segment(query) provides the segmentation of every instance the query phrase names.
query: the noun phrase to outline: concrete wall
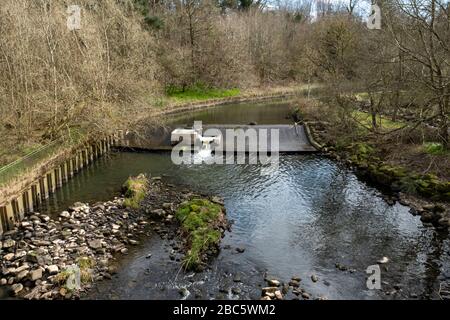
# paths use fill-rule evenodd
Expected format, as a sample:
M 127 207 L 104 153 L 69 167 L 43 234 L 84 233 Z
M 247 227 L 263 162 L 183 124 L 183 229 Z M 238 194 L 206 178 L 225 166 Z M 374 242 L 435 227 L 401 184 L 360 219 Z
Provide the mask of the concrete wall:
M 80 150 L 76 150 L 72 156 L 57 165 L 36 181 L 21 191 L 21 193 L 14 198 L 6 202 L 0 202 L 0 235 L 14 228 L 14 224 L 20 221 L 27 213 L 34 212 L 41 202 L 45 200 L 72 177 L 90 164 L 102 155 L 110 151 L 116 138 L 113 135 L 108 137 L 94 144 L 84 147 Z M 33 197 L 33 189 L 35 190 Z

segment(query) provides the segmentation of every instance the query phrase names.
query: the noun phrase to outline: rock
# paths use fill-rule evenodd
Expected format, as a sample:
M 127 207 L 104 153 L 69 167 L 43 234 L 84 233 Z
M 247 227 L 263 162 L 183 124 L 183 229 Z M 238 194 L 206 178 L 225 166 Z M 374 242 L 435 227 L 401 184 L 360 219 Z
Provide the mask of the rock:
M 245 248 L 241 247 L 237 247 L 236 250 L 238 253 L 243 253 L 245 250 Z
M 385 257 L 384 257 L 376 262 L 380 263 L 378 264 L 385 264 L 389 262 L 389 258 Z
M 283 296 L 280 290 L 277 290 L 273 293 L 275 294 L 275 298 L 278 300 L 283 300 Z
M 450 218 L 442 218 L 440 219 L 439 219 L 438 223 L 442 226 L 446 227 L 450 227 Z
M 13 253 L 8 253 L 10 254 L 6 254 L 3 258 L 4 260 L 9 261 L 10 261 L 14 258 L 15 254 Z
M 154 209 L 156 210 L 152 210 L 151 213 L 151 214 L 158 215 L 156 216 L 160 217 L 164 216 L 166 212 L 162 209 Z
M 20 272 L 19 272 L 16 277 L 17 277 L 17 280 L 20 281 L 28 276 L 29 272 L 28 270 L 24 270 Z
M 100 249 L 102 248 L 102 244 L 101 240 L 97 239 L 96 239 L 89 241 L 88 244 L 90 248 L 95 250 Z
M 38 263 L 36 264 L 42 265 L 45 263 L 45 259 L 39 253 L 35 251 L 29 251 L 26 256 L 26 261 L 33 263 Z
M 3 241 L 3 247 L 4 249 L 8 249 L 14 247 L 16 243 L 15 241 L 11 239 L 8 239 Z
M 233 287 L 231 290 L 232 293 L 237 295 L 241 293 L 241 289 L 238 287 Z
M 301 281 L 301 277 L 297 276 L 293 276 L 291 279 L 291 280 L 299 282 Z
M 165 209 L 171 209 L 173 205 L 173 203 L 163 203 L 162 207 Z
M 272 279 L 267 281 L 269 285 L 269 286 L 274 287 L 279 287 L 281 283 L 279 283 L 281 282 L 275 279 Z
M 276 290 L 277 292 L 278 288 L 279 287 L 263 287 L 262 289 L 262 293 L 264 294 L 271 293 L 275 293 Z
M 18 284 L 15 284 L 11 286 L 11 290 L 13 291 L 14 295 L 18 295 L 23 289 L 23 285 L 20 283 L 16 283 Z
M 28 263 L 23 265 L 17 268 L 12 271 L 11 272 L 15 274 L 16 275 L 17 275 L 22 272 L 24 271 L 28 271 L 29 267 Z
M 234 282 L 241 282 L 241 278 L 239 274 L 236 274 L 233 279 Z
M 150 255 L 149 253 L 146 257 L 146 259 L 150 259 L 152 256 L 151 252 Z
M 114 224 L 112 224 L 112 229 L 115 230 L 119 230 L 120 229 L 120 225 Z
M 265 296 L 260 299 L 262 300 L 272 300 L 269 296 Z
M 314 283 L 318 281 L 319 280 L 317 276 L 314 274 L 311 276 L 311 279 Z
M 446 211 L 445 207 L 439 204 L 435 204 L 437 205 L 434 205 L 433 210 L 433 212 L 437 213 L 441 213 Z
M 0 281 L 0 286 L 3 286 L 7 284 L 7 279 L 3 278 L 1 278 Z
M 292 279 L 289 283 L 290 286 L 295 287 L 293 288 L 299 287 L 300 284 L 299 281 Z
M 426 211 L 424 212 L 423 212 L 420 219 L 421 221 L 426 223 L 428 222 L 432 222 L 435 218 L 435 214 L 431 212 L 427 211 Z
M 310 299 L 310 295 L 308 293 L 304 292 L 303 291 L 302 296 L 304 299 Z
M 22 222 L 21 221 L 21 226 L 22 228 L 26 228 L 31 226 L 31 223 L 26 221 Z
M 34 281 L 38 280 L 42 278 L 43 273 L 41 268 L 37 268 L 39 269 L 36 269 L 30 272 L 30 278 L 33 282 Z
M 66 219 L 70 218 L 70 213 L 67 211 L 63 211 L 59 216 L 63 218 L 67 218 Z
M 215 196 L 214 195 L 211 199 L 212 202 L 219 204 L 223 206 L 224 205 L 224 201 L 221 197 Z
M 190 293 L 188 289 L 184 287 L 180 288 L 178 291 L 183 297 L 187 297 Z
M 47 271 L 51 274 L 49 275 L 54 275 L 58 273 L 59 271 L 59 267 L 56 265 L 51 265 L 47 267 Z

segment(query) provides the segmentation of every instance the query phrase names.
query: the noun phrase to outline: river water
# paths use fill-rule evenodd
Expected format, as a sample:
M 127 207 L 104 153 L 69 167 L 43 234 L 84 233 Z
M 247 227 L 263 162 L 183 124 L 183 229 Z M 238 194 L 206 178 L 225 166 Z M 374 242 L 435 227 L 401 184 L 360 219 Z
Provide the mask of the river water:
M 150 234 L 139 247 L 133 248 L 128 256 L 120 260 L 117 274 L 110 280 L 96 284 L 87 298 L 128 299 L 200 298 L 205 299 L 259 299 L 265 275 L 287 282 L 294 276 L 302 277 L 302 286 L 313 298 L 322 297 L 330 299 L 381 299 L 438 298 L 439 285 L 450 278 L 450 244 L 447 233 L 439 233 L 432 228 L 423 226 L 419 218 L 409 213 L 409 208 L 398 204 L 390 206 L 382 199 L 380 191 L 359 180 L 350 170 L 331 160 L 319 155 L 281 155 L 279 169 L 268 175 L 261 175 L 261 168 L 257 165 L 176 165 L 171 162 L 170 153 L 145 153 L 119 152 L 99 160 L 76 176 L 53 196 L 42 210 L 55 214 L 77 201 L 92 202 L 109 199 L 118 194 L 121 185 L 128 176 L 144 172 L 154 176 L 160 176 L 169 183 L 188 186 L 192 189 L 223 196 L 228 218 L 235 223 L 222 241 L 220 254 L 212 261 L 210 269 L 198 274 L 188 273 L 179 270 L 179 262 L 169 259 L 170 241 L 161 239 L 155 234 Z M 181 123 L 200 119 L 208 123 L 246 123 L 252 121 L 262 124 L 287 121 L 286 116 L 290 104 L 283 102 L 251 105 L 244 113 L 241 106 L 226 106 L 188 115 L 176 120 Z M 366 285 L 367 269 L 383 257 L 388 257 L 390 262 L 381 266 L 382 290 L 369 290 Z M 336 263 L 346 266 L 349 270 L 343 271 L 336 269 Z M 245 248 L 244 253 L 238 253 L 234 248 Z M 318 277 L 317 283 L 310 280 L 313 274 Z M 145 259 L 149 252 L 153 254 L 150 259 Z M 182 287 L 186 288 L 181 296 L 179 292 Z

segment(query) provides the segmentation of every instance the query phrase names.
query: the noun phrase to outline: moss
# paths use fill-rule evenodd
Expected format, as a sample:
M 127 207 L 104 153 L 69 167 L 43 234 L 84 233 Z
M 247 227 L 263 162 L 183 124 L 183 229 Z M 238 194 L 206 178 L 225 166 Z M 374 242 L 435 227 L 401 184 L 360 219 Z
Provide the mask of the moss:
M 221 205 L 212 202 L 206 199 L 199 199 L 197 198 L 181 204 L 176 213 L 176 218 L 181 224 L 184 231 L 186 232 L 189 245 L 189 248 L 184 259 L 183 264 L 186 269 L 194 269 L 198 267 L 202 264 L 204 255 L 207 250 L 214 248 L 218 245 L 221 237 L 221 231 L 218 230 L 219 222 L 223 215 L 223 209 Z
M 143 174 L 141 174 L 136 177 L 132 177 L 128 178 L 126 182 L 124 183 L 123 188 L 125 195 L 125 199 L 124 204 L 126 207 L 135 209 L 139 208 L 140 204 L 145 197 L 148 189 L 148 178 Z

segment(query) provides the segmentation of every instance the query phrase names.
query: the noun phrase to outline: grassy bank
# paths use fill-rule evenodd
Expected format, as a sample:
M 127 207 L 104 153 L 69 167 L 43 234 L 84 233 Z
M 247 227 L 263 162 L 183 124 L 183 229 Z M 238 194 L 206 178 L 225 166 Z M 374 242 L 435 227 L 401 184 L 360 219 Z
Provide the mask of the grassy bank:
M 189 270 L 199 268 L 206 259 L 208 251 L 216 251 L 222 235 L 221 228 L 225 225 L 224 209 L 221 205 L 212 202 L 206 199 L 192 199 L 179 207 L 176 213 L 176 218 L 181 224 L 183 231 L 187 237 L 187 247 L 188 249 L 183 262 L 184 267 Z
M 206 88 L 202 87 L 193 87 L 184 90 L 177 88 L 170 88 L 167 92 L 167 96 L 177 102 L 188 102 L 205 100 L 212 99 L 233 97 L 238 96 L 241 92 L 241 90 L 237 88 L 231 89 Z

